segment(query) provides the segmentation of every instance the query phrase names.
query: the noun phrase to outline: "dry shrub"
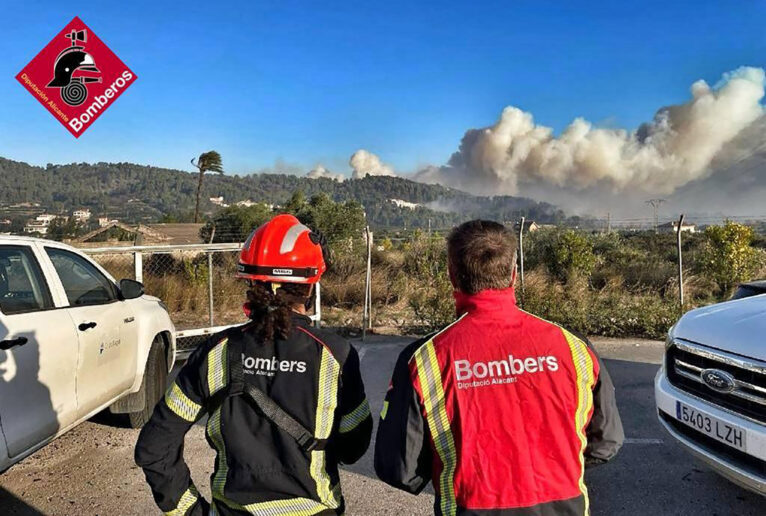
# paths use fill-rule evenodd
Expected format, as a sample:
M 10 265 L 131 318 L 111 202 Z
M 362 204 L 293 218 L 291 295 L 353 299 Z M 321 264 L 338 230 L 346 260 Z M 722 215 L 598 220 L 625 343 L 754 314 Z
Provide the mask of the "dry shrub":
M 441 328 L 453 321 L 455 317 L 454 301 L 452 296 L 453 288 L 449 279 L 447 268 L 447 262 L 446 243 L 443 237 L 434 237 L 421 233 L 416 233 L 409 245 L 405 248 L 404 253 L 403 271 L 407 278 L 407 297 L 409 306 L 414 314 L 414 322 L 416 326 L 425 330 L 433 330 Z
M 364 301 L 364 296 L 366 265 L 364 259 L 359 253 L 349 252 L 336 252 L 330 267 L 322 279 L 322 304 L 348 309 L 356 307 L 361 307 Z
M 756 249 L 755 261 L 753 279 L 766 279 L 766 249 Z
M 174 258 L 164 255 L 165 267 L 159 267 L 157 261 L 154 268 L 145 267 L 144 282 L 147 293 L 160 298 L 168 307 L 177 326 L 181 328 L 207 326 L 209 319 L 208 274 L 207 258 L 204 254 L 192 257 Z M 236 278 L 236 257 L 216 253 L 213 264 L 213 297 L 214 321 L 215 325 L 237 323 L 245 321 L 242 309 L 245 287 L 242 281 Z
M 364 301 L 366 265 L 366 256 L 350 251 L 336 254 L 332 264 L 322 279 L 322 305 L 361 313 Z M 408 279 L 403 270 L 404 252 L 391 250 L 393 251 L 374 251 L 371 257 L 372 268 L 371 275 L 371 290 L 373 309 L 373 316 L 382 312 L 385 307 L 397 307 L 409 298 Z
M 627 292 L 622 286 L 621 281 L 617 278 L 599 290 L 591 289 L 583 278 L 577 278 L 564 285 L 552 280 L 545 271 L 538 269 L 526 275 L 524 295 L 524 310 L 583 334 L 622 337 L 628 336 L 654 338 L 662 338 L 678 317 L 678 307 L 654 292 L 634 293 Z

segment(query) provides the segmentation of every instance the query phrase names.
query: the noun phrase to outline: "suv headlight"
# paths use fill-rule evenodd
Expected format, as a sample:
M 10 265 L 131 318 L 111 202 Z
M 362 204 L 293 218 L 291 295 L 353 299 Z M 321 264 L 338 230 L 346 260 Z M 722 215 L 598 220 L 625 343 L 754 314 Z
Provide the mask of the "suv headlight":
M 669 330 L 666 337 L 665 346 L 665 350 L 667 351 L 673 343 L 674 341 L 674 333 L 675 325 L 669 329 Z

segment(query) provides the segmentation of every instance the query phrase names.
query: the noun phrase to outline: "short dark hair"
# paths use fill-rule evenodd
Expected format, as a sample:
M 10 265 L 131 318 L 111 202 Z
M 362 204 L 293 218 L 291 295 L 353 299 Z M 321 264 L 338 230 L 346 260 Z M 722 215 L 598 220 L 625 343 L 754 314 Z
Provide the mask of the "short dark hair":
M 512 275 L 516 260 L 517 240 L 513 232 L 500 223 L 486 220 L 473 220 L 464 223 L 452 230 L 447 239 L 447 248 L 450 270 L 455 287 L 465 294 L 473 294 L 488 289 L 504 289 L 511 286 Z

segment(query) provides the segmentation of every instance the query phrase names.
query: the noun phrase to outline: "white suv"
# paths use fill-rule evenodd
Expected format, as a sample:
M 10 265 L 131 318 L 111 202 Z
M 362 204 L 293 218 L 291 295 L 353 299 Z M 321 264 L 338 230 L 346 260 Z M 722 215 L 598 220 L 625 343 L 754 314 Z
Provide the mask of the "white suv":
M 664 363 L 655 380 L 655 394 L 659 419 L 667 431 L 697 457 L 728 479 L 766 496 L 766 293 L 700 308 L 686 313 L 669 332 Z
M 144 295 L 142 285 L 132 280 L 122 280 L 119 284 L 101 267 L 79 251 L 60 243 L 30 238 L 0 236 L 0 432 L 0 473 L 60 435 L 107 407 L 114 413 L 127 413 L 133 427 L 145 424 L 164 391 L 167 377 L 175 358 L 174 327 L 166 310 L 158 299 Z

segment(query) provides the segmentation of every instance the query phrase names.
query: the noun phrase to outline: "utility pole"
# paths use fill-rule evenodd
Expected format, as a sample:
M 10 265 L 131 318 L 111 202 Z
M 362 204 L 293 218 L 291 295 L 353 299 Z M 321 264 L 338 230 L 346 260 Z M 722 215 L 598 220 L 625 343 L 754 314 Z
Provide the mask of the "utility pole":
M 609 211 L 607 214 L 607 234 L 610 234 L 611 232 L 611 214 Z
M 645 203 L 653 208 L 653 221 L 654 229 L 655 233 L 658 233 L 658 210 L 661 205 L 666 202 L 666 199 L 657 198 L 651 199 L 646 201 Z

